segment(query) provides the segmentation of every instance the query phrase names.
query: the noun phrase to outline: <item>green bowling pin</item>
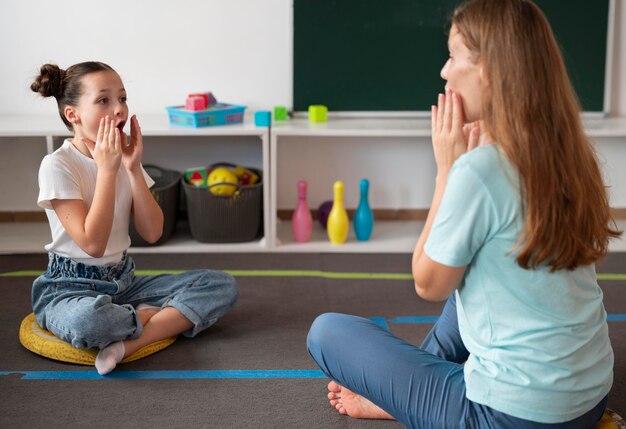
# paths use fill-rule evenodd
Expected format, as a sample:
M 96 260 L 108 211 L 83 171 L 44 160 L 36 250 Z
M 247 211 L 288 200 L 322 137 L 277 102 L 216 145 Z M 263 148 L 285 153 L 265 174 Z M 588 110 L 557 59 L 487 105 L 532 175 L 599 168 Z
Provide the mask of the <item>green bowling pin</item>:
M 327 226 L 327 234 L 332 244 L 337 245 L 343 244 L 346 240 L 349 228 L 349 222 L 347 213 L 344 204 L 344 184 L 340 181 L 336 181 L 334 184 L 334 198 L 333 205 L 328 217 Z

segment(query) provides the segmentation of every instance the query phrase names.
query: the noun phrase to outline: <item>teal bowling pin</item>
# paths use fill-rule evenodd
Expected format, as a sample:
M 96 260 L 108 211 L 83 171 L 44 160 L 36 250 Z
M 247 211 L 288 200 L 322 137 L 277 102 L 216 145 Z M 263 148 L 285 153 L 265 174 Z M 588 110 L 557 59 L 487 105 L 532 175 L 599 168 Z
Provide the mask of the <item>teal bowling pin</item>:
M 369 181 L 366 179 L 362 179 L 360 183 L 360 201 L 354 217 L 354 228 L 357 239 L 361 241 L 366 241 L 370 238 L 373 228 L 374 219 L 373 214 L 368 202 Z
M 344 184 L 340 181 L 336 181 L 334 184 L 334 199 L 332 208 L 327 221 L 327 234 L 332 244 L 336 245 L 343 244 L 346 240 L 349 228 L 349 222 L 347 212 L 344 203 Z

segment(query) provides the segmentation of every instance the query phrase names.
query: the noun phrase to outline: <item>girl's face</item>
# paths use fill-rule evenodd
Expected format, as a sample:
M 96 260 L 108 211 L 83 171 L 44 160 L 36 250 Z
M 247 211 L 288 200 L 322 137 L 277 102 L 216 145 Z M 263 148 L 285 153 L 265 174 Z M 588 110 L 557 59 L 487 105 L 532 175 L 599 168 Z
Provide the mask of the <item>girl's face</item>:
M 441 77 L 447 81 L 446 88 L 458 94 L 462 100 L 465 117 L 465 122 L 470 123 L 482 119 L 482 87 L 483 83 L 482 74 L 482 66 L 474 59 L 474 55 L 466 46 L 457 28 L 453 25 L 451 29 L 448 41 L 449 57 L 441 71 Z
M 83 93 L 75 109 L 75 114 L 74 129 L 76 134 L 80 134 L 95 142 L 101 118 L 108 116 L 114 122 L 121 132 L 128 118 L 128 107 L 126 103 L 126 91 L 119 75 L 113 71 L 106 70 L 87 74 L 82 79 L 82 87 Z

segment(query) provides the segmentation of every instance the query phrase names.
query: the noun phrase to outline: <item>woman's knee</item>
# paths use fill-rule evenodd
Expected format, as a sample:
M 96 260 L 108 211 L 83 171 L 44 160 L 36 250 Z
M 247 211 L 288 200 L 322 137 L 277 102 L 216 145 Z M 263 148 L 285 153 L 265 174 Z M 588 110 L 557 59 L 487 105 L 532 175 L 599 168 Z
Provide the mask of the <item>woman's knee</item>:
M 311 354 L 319 355 L 320 353 L 330 345 L 336 343 L 335 334 L 343 329 L 342 324 L 352 317 L 344 314 L 334 313 L 325 313 L 316 317 L 311 326 L 307 336 L 307 348 Z

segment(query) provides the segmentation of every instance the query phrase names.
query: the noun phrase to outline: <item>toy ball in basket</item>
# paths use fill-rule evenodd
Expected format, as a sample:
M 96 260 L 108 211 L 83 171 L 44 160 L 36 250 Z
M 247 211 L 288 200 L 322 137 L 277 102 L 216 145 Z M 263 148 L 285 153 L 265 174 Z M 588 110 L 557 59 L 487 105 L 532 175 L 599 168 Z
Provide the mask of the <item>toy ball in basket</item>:
M 218 102 L 211 92 L 205 93 L 197 93 L 189 94 L 184 105 L 167 107 L 170 124 L 179 126 L 194 127 L 196 128 L 209 126 L 242 123 L 246 106 Z
M 192 236 L 198 241 L 210 243 L 221 243 L 250 241 L 262 235 L 262 218 L 263 196 L 261 171 L 255 169 L 224 163 L 220 163 L 207 167 L 193 168 L 186 170 L 182 182 L 187 204 L 187 213 Z
M 187 169 L 184 174 L 185 182 L 196 187 L 207 188 L 213 195 L 235 195 L 241 186 L 252 185 L 258 183 L 260 179 L 259 175 L 250 169 L 237 165 L 227 164 L 217 164 L 207 167 L 199 167 Z

